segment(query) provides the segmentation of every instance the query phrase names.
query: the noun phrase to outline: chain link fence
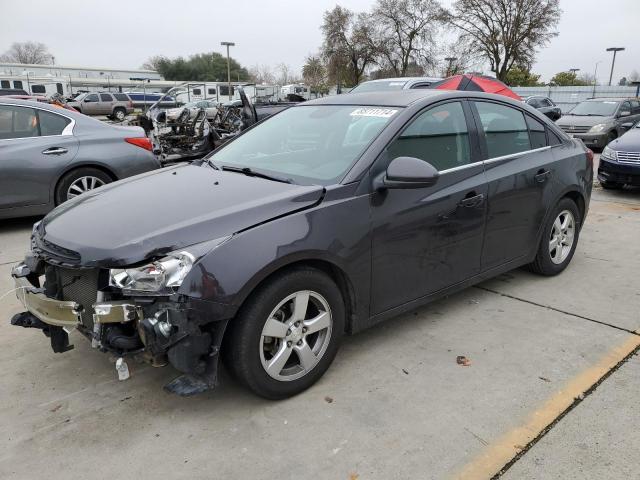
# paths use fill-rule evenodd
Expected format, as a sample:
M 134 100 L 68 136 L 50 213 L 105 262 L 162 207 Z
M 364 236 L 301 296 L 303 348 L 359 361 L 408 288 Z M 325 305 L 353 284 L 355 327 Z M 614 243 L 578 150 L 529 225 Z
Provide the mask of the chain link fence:
M 523 98 L 534 95 L 540 95 L 548 97 L 561 108 L 563 112 L 567 112 L 577 104 L 590 98 L 607 97 L 634 97 L 638 95 L 638 87 L 634 86 L 564 86 L 562 87 L 543 86 L 539 87 L 516 87 L 512 88 L 515 92 Z

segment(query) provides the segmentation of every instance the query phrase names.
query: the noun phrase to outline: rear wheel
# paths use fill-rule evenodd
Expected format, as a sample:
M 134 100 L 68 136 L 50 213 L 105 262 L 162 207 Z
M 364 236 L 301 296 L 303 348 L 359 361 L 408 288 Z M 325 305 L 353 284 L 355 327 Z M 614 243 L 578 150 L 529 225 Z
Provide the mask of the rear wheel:
M 575 203 L 570 198 L 563 198 L 554 208 L 544 229 L 536 257 L 533 262 L 529 265 L 529 269 L 536 273 L 548 276 L 555 275 L 563 271 L 568 265 L 573 257 L 578 240 L 580 228 L 580 218 L 579 211 Z
M 112 115 L 113 119 L 120 122 L 124 120 L 126 116 L 126 111 L 124 108 L 118 107 L 116 108 L 115 108 Z
M 227 365 L 237 378 L 257 394 L 270 399 L 281 399 L 297 394 L 313 385 L 326 371 L 336 355 L 344 327 L 345 310 L 341 292 L 331 278 L 323 272 L 312 268 L 299 268 L 276 276 L 252 295 L 235 320 L 230 339 L 226 344 L 227 351 L 224 357 L 232 365 Z
M 55 196 L 56 206 L 70 199 L 104 185 L 108 183 L 112 182 L 112 178 L 103 171 L 93 168 L 79 168 L 68 173 L 61 179 L 56 189 Z

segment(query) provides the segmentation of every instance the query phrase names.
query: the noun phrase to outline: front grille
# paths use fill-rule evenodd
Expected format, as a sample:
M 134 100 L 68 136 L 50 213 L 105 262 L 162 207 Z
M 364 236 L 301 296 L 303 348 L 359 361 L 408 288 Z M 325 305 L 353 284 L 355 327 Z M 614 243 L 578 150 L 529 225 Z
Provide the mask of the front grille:
M 62 299 L 74 301 L 83 307 L 81 314 L 83 326 L 93 329 L 93 311 L 92 307 L 97 299 L 99 269 L 70 269 L 59 267 L 55 267 L 58 275 L 59 286 L 62 292 Z
M 578 134 L 587 133 L 591 128 L 591 126 L 566 125 L 560 125 L 561 129 L 565 132 L 571 134 Z
M 640 152 L 627 152 L 617 151 L 617 158 L 620 163 L 640 164 Z

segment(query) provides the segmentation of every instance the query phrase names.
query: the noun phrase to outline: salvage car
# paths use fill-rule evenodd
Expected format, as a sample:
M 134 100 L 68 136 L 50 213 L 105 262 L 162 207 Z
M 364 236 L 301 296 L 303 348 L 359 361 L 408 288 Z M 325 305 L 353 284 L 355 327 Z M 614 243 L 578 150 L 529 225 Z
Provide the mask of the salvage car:
M 73 111 L 55 105 L 38 102 L 0 98 L 0 219 L 21 216 L 42 215 L 71 198 L 114 181 L 159 168 L 160 164 L 151 152 L 151 143 L 141 128 L 112 126 Z
M 623 124 L 622 128 L 628 130 L 624 135 L 608 144 L 604 149 L 600 157 L 598 169 L 598 179 L 602 187 L 606 189 L 620 189 L 625 185 L 640 186 L 640 122 L 634 124 L 629 123 Z
M 548 117 L 553 121 L 558 120 L 562 116 L 562 112 L 560 108 L 549 98 L 544 96 L 538 95 L 534 95 L 525 98 L 524 101 L 528 104 L 535 108 Z
M 350 93 L 361 93 L 379 91 L 392 91 L 406 89 L 419 89 L 428 88 L 433 84 L 442 80 L 441 78 L 435 77 L 401 77 L 397 78 L 390 78 L 371 80 L 363 82 L 351 89 Z
M 587 147 L 601 149 L 624 133 L 623 124 L 640 120 L 640 103 L 638 99 L 612 98 L 597 98 L 584 101 L 577 105 L 555 123 L 568 134 L 583 141 Z
M 170 364 L 182 374 L 164 388 L 186 396 L 215 387 L 220 356 L 236 378 L 260 396 L 276 399 L 297 394 L 319 380 L 334 359 L 342 337 L 524 264 L 541 275 L 559 275 L 571 261 L 588 210 L 593 176 L 593 154 L 579 141 L 570 138 L 532 107 L 503 96 L 464 91 L 408 90 L 328 97 L 293 106 L 246 130 L 204 159 L 121 181 L 67 202 L 34 226 L 29 255 L 12 270 L 18 296 L 26 309 L 12 318 L 13 325 L 44 330 L 55 353 L 71 349 L 67 331 L 77 329 L 98 349 L 116 355 L 122 367 L 127 355 L 138 355 L 155 365 Z

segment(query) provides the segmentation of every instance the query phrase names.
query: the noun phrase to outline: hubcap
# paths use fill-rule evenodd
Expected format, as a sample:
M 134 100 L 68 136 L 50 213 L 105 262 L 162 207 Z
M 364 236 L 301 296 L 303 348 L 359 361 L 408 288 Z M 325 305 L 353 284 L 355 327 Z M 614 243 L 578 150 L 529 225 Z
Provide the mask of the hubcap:
M 116 119 L 121 120 L 123 120 L 125 117 L 125 113 L 120 110 L 117 110 L 115 114 Z
M 67 194 L 67 199 L 70 199 L 88 191 L 92 190 L 105 184 L 105 182 L 99 178 L 92 176 L 85 176 L 79 178 L 72 183 L 68 189 Z
M 549 251 L 552 262 L 556 264 L 560 264 L 566 260 L 570 253 L 574 242 L 575 230 L 575 220 L 573 214 L 567 210 L 563 210 L 557 217 L 554 222 L 551 233 L 549 243 Z
M 332 317 L 329 305 L 323 296 L 313 291 L 305 290 L 293 293 L 281 301 L 270 314 L 263 328 L 260 343 L 260 357 L 262 365 L 269 376 L 280 381 L 291 381 L 302 377 L 311 371 L 323 357 L 330 342 L 332 327 Z

